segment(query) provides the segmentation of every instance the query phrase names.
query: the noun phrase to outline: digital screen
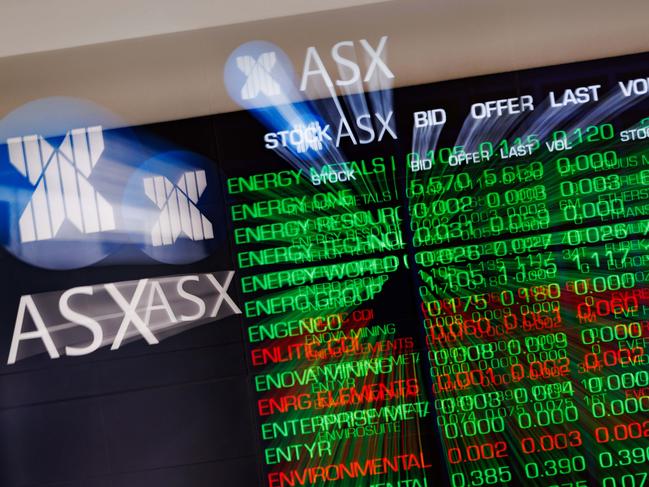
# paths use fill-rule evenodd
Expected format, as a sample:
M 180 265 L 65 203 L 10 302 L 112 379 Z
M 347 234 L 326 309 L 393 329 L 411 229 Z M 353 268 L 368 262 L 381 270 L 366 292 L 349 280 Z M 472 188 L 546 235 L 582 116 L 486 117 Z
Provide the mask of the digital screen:
M 57 354 L 62 364 L 119 362 L 127 376 L 140 366 L 123 364 L 130 353 L 144 359 L 203 350 L 205 364 L 182 374 L 185 358 L 178 356 L 160 369 L 155 366 L 115 390 L 141 390 L 158 371 L 176 374 L 172 403 L 182 405 L 185 387 L 202 387 L 193 400 L 219 406 L 190 408 L 159 446 L 161 452 L 189 422 L 191 433 L 174 453 L 132 465 L 116 453 L 129 442 L 150 448 L 138 423 L 156 405 L 154 400 L 128 419 L 112 410 L 123 435 L 113 439 L 105 426 L 97 436 L 119 460 L 89 468 L 88 478 L 117 478 L 125 472 L 227 461 L 219 474 L 204 473 L 218 485 L 423 487 L 448 486 L 642 487 L 649 472 L 649 350 L 644 349 L 649 332 L 649 82 L 645 72 L 649 55 L 643 54 L 274 106 L 104 133 L 107 152 L 111 135 L 138 141 L 140 147 L 119 182 L 127 211 L 110 221 L 98 196 L 98 227 L 124 224 L 129 237 L 120 248 L 107 250 L 73 278 L 86 290 L 61 295 L 69 286 L 67 271 L 34 269 L 33 257 L 12 246 L 11 227 L 2 263 L 12 272 L 29 267 L 30 279 L 19 278 L 3 307 L 2 353 L 8 357 L 0 381 L 17 371 L 46 370 Z M 50 341 L 44 303 L 59 300 L 58 312 L 86 334 L 58 333 Z M 41 245 L 57 233 L 52 219 L 48 235 L 39 233 L 37 201 L 26 199 L 32 223 L 15 222 L 16 228 Z M 17 471 L 3 450 L 6 485 L 56 480 L 49 470 L 35 479 Z M 243 98 L 280 90 L 266 80 L 241 91 Z M 84 317 L 97 308 L 116 322 L 94 316 L 105 342 L 88 345 L 99 330 Z M 46 427 L 30 432 L 20 450 L 27 458 Z M 40 401 L 37 393 L 32 400 L 3 404 L 12 414 Z M 7 143 L 14 166 L 27 178 L 33 169 L 15 163 L 18 149 Z M 149 424 L 151 430 L 174 415 L 170 409 Z M 16 315 L 31 316 L 32 336 L 23 323 Z M 28 158 L 28 139 L 21 139 L 20 156 Z M 101 387 L 93 393 L 102 398 L 115 392 Z M 7 398 L 21 386 L 7 382 Z M 249 76 L 259 65 L 246 64 L 242 71 Z M 374 58 L 372 71 L 388 73 Z M 84 132 L 91 155 L 93 132 Z M 77 228 L 89 228 L 85 213 Z M 266 57 L 267 75 L 276 61 Z M 65 157 L 65 139 L 56 146 Z M 207 392 L 217 377 L 218 390 Z

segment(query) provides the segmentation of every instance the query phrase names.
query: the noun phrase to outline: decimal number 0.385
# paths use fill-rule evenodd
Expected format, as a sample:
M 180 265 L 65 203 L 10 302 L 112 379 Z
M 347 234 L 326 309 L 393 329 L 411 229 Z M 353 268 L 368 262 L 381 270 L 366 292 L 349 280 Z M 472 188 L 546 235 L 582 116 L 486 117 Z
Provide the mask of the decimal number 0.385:
M 451 475 L 451 481 L 452 487 L 478 487 L 488 485 L 500 485 L 508 483 L 512 480 L 512 475 L 509 469 L 509 466 L 501 466 L 482 469 L 478 469 L 470 471 L 466 474 L 462 472 L 456 472 Z

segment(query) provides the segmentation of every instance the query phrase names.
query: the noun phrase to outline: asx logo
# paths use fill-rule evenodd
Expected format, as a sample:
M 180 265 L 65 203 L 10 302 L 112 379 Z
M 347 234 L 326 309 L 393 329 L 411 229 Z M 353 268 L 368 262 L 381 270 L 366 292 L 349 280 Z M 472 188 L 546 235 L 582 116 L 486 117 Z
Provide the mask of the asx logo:
M 245 108 L 260 108 L 264 106 L 283 104 L 299 100 L 316 80 L 328 88 L 343 87 L 365 84 L 372 86 L 380 86 L 376 82 L 382 77 L 389 80 L 395 78 L 386 61 L 385 50 L 389 36 L 382 36 L 374 47 L 366 38 L 358 41 L 347 40 L 336 43 L 330 49 L 328 55 L 337 67 L 338 75 L 332 76 L 326 68 L 323 57 L 315 46 L 307 47 L 298 88 L 295 83 L 296 78 L 292 62 L 283 50 L 274 44 L 264 41 L 252 41 L 239 46 L 230 56 L 226 63 L 225 70 L 226 87 L 231 97 Z M 364 59 L 364 63 L 359 63 L 358 58 Z M 356 56 L 359 51 L 362 55 Z
M 275 96 L 280 94 L 281 90 L 279 83 L 273 79 L 271 72 L 276 63 L 277 57 L 275 51 L 261 53 L 256 59 L 250 55 L 238 56 L 236 59 L 238 69 L 246 76 L 246 80 L 241 90 L 241 98 L 244 100 L 254 99 L 261 93 L 267 96 Z
M 151 234 L 151 239 L 153 246 L 157 246 L 174 244 L 181 234 L 195 241 L 214 238 L 212 223 L 200 212 L 196 205 L 207 186 L 205 170 L 189 171 L 182 174 L 175 186 L 164 176 L 144 177 L 144 191 L 148 198 L 155 203 L 161 212 L 154 225 Z
M 20 360 L 46 351 L 52 360 L 63 356 L 81 356 L 90 354 L 109 345 L 111 350 L 117 350 L 125 343 L 143 339 L 150 345 L 156 345 L 163 339 L 204 324 L 243 313 L 227 291 L 234 277 L 234 270 L 211 273 L 181 275 L 78 287 L 65 290 L 21 296 L 18 308 L 7 364 L 11 365 Z
M 123 227 L 140 249 L 156 261 L 171 264 L 183 264 L 195 262 L 215 253 L 225 238 L 225 226 L 216 224 L 225 213 L 217 169 L 212 161 L 200 155 L 184 151 L 172 151 L 157 155 L 138 166 L 129 179 L 124 190 L 121 206 Z
M 88 179 L 104 149 L 103 135 L 101 126 L 76 129 L 67 132 L 60 146 L 56 150 L 42 136 L 34 135 L 11 138 L 7 140 L 10 162 L 35 188 L 31 198 L 19 220 L 20 239 L 22 243 L 55 238 L 65 220 L 69 221 L 79 232 L 87 234 L 115 229 L 115 221 L 112 207 L 101 194 L 96 191 Z
M 89 266 L 106 257 L 119 247 L 128 246 L 131 252 L 140 250 L 158 262 L 177 264 L 195 262 L 213 253 L 217 245 L 213 218 L 217 217 L 218 187 L 217 181 L 208 182 L 215 174 L 212 162 L 198 155 L 182 151 L 167 152 L 132 166 L 124 164 L 114 153 L 105 156 L 107 149 L 102 126 L 95 126 L 68 129 L 63 137 L 45 137 L 39 134 L 8 137 L 6 141 L 7 152 L 0 154 L 0 173 L 6 188 L 0 192 L 0 201 L 8 211 L 7 217 L 0 220 L 4 246 L 16 257 L 35 266 L 53 269 L 71 269 Z
M 383 53 L 389 36 L 383 36 L 375 48 L 366 40 L 361 38 L 360 43 L 366 59 L 369 60 L 364 74 L 362 75 L 360 64 L 355 60 L 356 44 L 352 40 L 337 42 L 330 50 L 330 56 L 337 66 L 339 74 L 346 70 L 346 76 L 335 80 L 335 86 L 352 86 L 361 82 L 369 83 L 377 76 L 383 75 L 386 79 L 392 79 L 396 77 L 386 64 Z M 319 77 L 327 87 L 333 87 L 334 83 L 326 68 L 316 47 L 307 48 L 299 90 L 303 92 L 307 90 L 309 83 L 313 77 Z

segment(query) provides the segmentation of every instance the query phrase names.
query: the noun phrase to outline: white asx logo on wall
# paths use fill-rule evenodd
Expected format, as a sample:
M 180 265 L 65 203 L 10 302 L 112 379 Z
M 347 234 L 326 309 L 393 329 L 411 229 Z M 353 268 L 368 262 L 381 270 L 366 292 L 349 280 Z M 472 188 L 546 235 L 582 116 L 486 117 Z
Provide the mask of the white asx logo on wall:
M 151 231 L 151 238 L 153 246 L 169 245 L 175 243 L 178 237 L 182 234 L 194 241 L 210 239 L 214 237 L 212 224 L 200 211 L 196 205 L 208 185 L 204 169 L 196 171 L 188 171 L 182 174 L 175 185 L 164 176 L 147 177 L 143 179 L 145 193 L 150 200 L 154 202 L 161 212 Z
M 67 132 L 59 148 L 54 148 L 40 135 L 31 135 L 7 139 L 10 163 L 36 187 L 30 201 L 20 217 L 19 222 L 20 242 L 30 242 L 55 238 L 66 220 L 73 224 L 79 232 L 87 234 L 115 229 L 115 220 L 112 207 L 103 196 L 96 191 L 88 180 L 104 149 L 103 133 L 100 126 L 85 128 L 78 128 Z
M 232 99 L 247 109 L 253 109 L 299 102 L 309 99 L 320 98 L 324 95 L 335 96 L 335 87 L 375 90 L 389 89 L 395 76 L 387 62 L 387 50 L 388 36 L 384 36 L 373 42 L 366 39 L 340 41 L 329 47 L 328 56 L 315 46 L 306 47 L 299 83 L 296 77 L 293 63 L 286 53 L 275 44 L 265 41 L 252 41 L 242 44 L 233 51 L 226 62 L 224 69 L 224 79 L 227 90 Z M 337 69 L 334 73 L 327 69 L 324 61 L 329 57 Z
M 292 62 L 283 50 L 273 43 L 262 41 L 252 41 L 241 45 L 231 53 L 224 67 L 224 77 L 226 89 L 233 100 L 247 109 L 253 109 L 275 105 L 282 105 L 299 98 Z
M 247 55 L 236 57 L 237 68 L 246 76 L 246 80 L 241 90 L 241 96 L 243 100 L 249 100 L 255 98 L 261 93 L 267 96 L 275 96 L 281 93 L 280 84 L 272 77 L 271 72 L 276 63 L 277 58 L 275 51 L 261 53 L 256 59 L 252 56 Z
M 138 244 L 141 250 L 159 262 L 174 264 L 196 262 L 214 253 L 225 239 L 225 228 L 217 223 L 224 212 L 222 191 L 217 169 L 211 159 L 186 151 L 172 151 L 159 154 L 139 164 L 137 169 L 131 174 L 124 190 L 121 207 L 122 220 L 133 241 Z
M 24 295 L 20 298 L 7 364 L 11 365 L 22 359 L 45 352 L 54 360 L 64 355 L 80 356 L 92 353 L 103 347 L 110 346 L 111 350 L 118 350 L 124 343 L 143 339 L 150 345 L 158 344 L 161 340 L 195 327 L 241 313 L 240 309 L 228 292 L 234 276 L 234 270 L 207 273 L 161 277 L 75 287 L 66 290 Z

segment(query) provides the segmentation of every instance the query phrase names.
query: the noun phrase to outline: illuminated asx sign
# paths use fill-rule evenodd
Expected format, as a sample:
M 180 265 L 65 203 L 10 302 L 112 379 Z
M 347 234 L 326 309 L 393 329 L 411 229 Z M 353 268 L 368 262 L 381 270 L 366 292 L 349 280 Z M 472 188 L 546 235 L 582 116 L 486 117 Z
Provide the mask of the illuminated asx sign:
M 104 131 L 97 121 L 107 118 L 93 106 L 75 99 L 54 98 L 35 101 L 20 108 L 0 121 L 0 140 L 6 141 L 7 151 L 0 145 L 0 202 L 8 215 L 0 219 L 3 246 L 17 258 L 32 265 L 52 269 L 75 269 L 91 265 L 118 249 L 128 263 L 139 262 L 143 252 L 159 263 L 182 264 L 195 262 L 218 252 L 225 230 L 213 223 L 222 213 L 218 173 L 210 159 L 187 151 L 168 151 L 142 161 L 141 152 L 122 131 Z M 87 355 L 108 344 L 115 351 L 128 341 L 143 339 L 150 345 L 185 330 L 242 312 L 227 292 L 234 275 L 234 270 L 213 273 L 147 278 L 131 281 L 77 287 L 61 291 L 20 296 L 7 364 L 45 352 L 51 357 Z
M 209 192 L 207 172 L 211 162 L 197 155 L 180 151 L 165 153 L 144 162 L 134 171 L 123 191 L 122 213 L 134 218 L 117 220 L 112 204 L 92 185 L 90 178 L 95 168 L 102 169 L 101 156 L 105 149 L 102 127 L 93 126 L 68 130 L 56 150 L 43 136 L 32 135 L 7 138 L 7 164 L 4 169 L 12 185 L 16 172 L 29 181 L 29 200 L 24 204 L 16 198 L 7 201 L 14 215 L 6 220 L 17 221 L 11 229 L 20 235 L 11 242 L 17 249 L 16 256 L 37 266 L 51 249 L 64 245 L 75 259 L 58 268 L 82 267 L 93 263 L 97 256 L 84 254 L 83 249 L 97 243 L 102 246 L 118 233 L 113 233 L 93 241 L 93 234 L 120 231 L 127 233 L 139 230 L 131 239 L 141 244 L 141 249 L 159 262 L 174 263 L 194 262 L 210 254 L 214 247 L 206 244 L 215 239 L 212 223 L 197 205 L 204 195 Z M 64 291 L 21 296 L 7 364 L 14 364 L 17 360 L 46 351 L 52 359 L 65 355 L 72 356 L 87 355 L 109 344 L 116 351 L 125 341 L 143 338 L 150 345 L 157 344 L 162 336 L 166 337 L 199 325 L 242 312 L 226 292 L 234 276 L 234 270 L 222 273 L 176 276 L 72 288 Z M 33 245 L 40 260 L 34 261 L 28 252 Z M 109 178 L 98 177 L 97 185 Z
M 175 186 L 165 177 L 161 176 L 143 178 L 145 194 L 160 208 L 161 213 L 152 230 L 151 237 L 153 246 L 174 244 L 181 233 L 194 241 L 210 239 L 214 237 L 212 224 L 195 205 L 207 187 L 205 172 L 204 170 L 186 172 L 181 175 Z
M 331 48 L 330 55 L 339 68 L 339 72 L 347 71 L 350 75 L 346 78 L 336 79 L 335 86 L 351 86 L 357 84 L 361 81 L 361 69 L 358 63 L 354 60 L 355 46 L 354 41 L 340 41 Z M 387 78 L 392 80 L 395 76 L 381 56 L 388 40 L 388 36 L 382 36 L 376 49 L 365 39 L 360 39 L 360 44 L 371 61 L 362 79 L 363 83 L 370 83 L 377 74 L 381 73 Z M 311 77 L 318 76 L 329 87 L 333 87 L 332 79 L 326 69 L 316 48 L 312 46 L 307 49 L 299 91 L 306 91 Z M 352 54 L 352 57 L 345 57 L 343 49 Z
M 2 243 L 14 256 L 35 266 L 53 269 L 68 269 L 86 267 L 107 256 L 117 244 L 127 244 L 140 250 L 159 262 L 177 264 L 196 262 L 213 253 L 221 242 L 222 230 L 214 227 L 210 220 L 218 216 L 219 187 L 212 162 L 201 156 L 183 151 L 173 151 L 161 154 L 142 163 L 135 168 L 123 164 L 113 155 L 102 157 L 106 149 L 102 126 L 91 126 L 68 130 L 59 143 L 51 143 L 39 134 L 6 138 L 7 151 L 0 155 L 0 174 L 7 189 L 0 197 L 8 205 L 9 217 L 1 220 L 0 225 L 8 238 Z M 130 179 L 116 180 L 115 174 L 130 174 Z
M 271 71 L 276 63 L 277 57 L 275 51 L 263 53 L 256 59 L 248 55 L 236 57 L 237 68 L 246 76 L 246 80 L 241 89 L 241 98 L 244 100 L 250 100 L 256 98 L 261 92 L 267 96 L 275 96 L 281 94 L 281 88 L 279 83 L 272 78 Z
M 290 100 L 294 90 L 294 78 L 293 65 L 284 51 L 274 44 L 263 41 L 252 41 L 239 46 L 231 55 L 225 64 L 226 86 L 233 99 L 247 108 L 258 108 Z M 352 86 L 362 83 L 370 84 L 380 75 L 388 79 L 396 78 L 385 61 L 383 53 L 387 44 L 388 36 L 382 36 L 375 48 L 365 38 L 359 41 L 365 59 L 370 60 L 363 74 L 361 66 L 356 60 L 356 42 L 351 40 L 342 41 L 333 45 L 330 50 L 330 57 L 337 66 L 340 77 L 334 79 L 329 73 L 317 48 L 313 45 L 307 48 L 299 87 L 299 91 L 303 93 L 309 89 L 310 83 L 318 79 L 328 88 Z
M 225 318 L 233 314 L 241 314 L 241 310 L 227 293 L 234 275 L 234 270 L 220 273 L 195 274 L 77 287 L 62 292 L 58 291 L 33 295 L 25 295 L 20 298 L 8 360 L 10 365 L 23 358 L 43 352 L 43 346 L 52 360 L 62 355 L 79 356 L 90 354 L 104 346 L 110 345 L 112 350 L 118 350 L 124 342 L 142 338 L 151 346 L 160 342 L 158 336 L 170 336 L 201 324 Z M 30 324 L 33 331 L 24 331 Z
M 103 133 L 100 126 L 76 129 L 67 132 L 60 146 L 55 150 L 42 136 L 32 135 L 7 139 L 10 163 L 35 186 L 31 199 L 19 219 L 20 241 L 25 242 L 50 239 L 57 235 L 64 221 L 70 221 L 79 232 L 87 234 L 115 229 L 115 221 L 112 207 L 101 194 L 94 189 L 88 179 L 104 149 Z
M 335 98 L 335 87 L 355 87 L 357 92 L 364 84 L 375 90 L 381 87 L 380 80 L 390 80 L 396 77 L 387 64 L 385 53 L 388 37 L 383 35 L 375 45 L 364 39 L 357 42 L 348 40 L 338 42 L 330 48 L 328 55 L 336 66 L 338 74 L 334 76 L 327 70 L 321 54 L 315 46 L 310 46 L 306 50 L 299 85 L 293 69 L 293 64 L 284 51 L 274 44 L 264 41 L 252 41 L 239 46 L 228 58 L 225 68 L 225 83 L 230 96 L 245 109 L 253 110 L 283 106 L 304 101 L 308 92 L 320 96 L 323 87 Z M 292 112 L 279 108 L 277 117 L 260 114 L 274 128 L 289 126 L 288 129 L 270 132 L 265 135 L 264 140 L 266 149 L 290 148 L 299 154 L 311 151 L 322 151 L 329 142 L 338 147 L 343 140 L 356 145 L 382 141 L 385 135 L 397 138 L 392 111 L 387 106 L 370 113 L 357 114 L 353 120 L 347 120 L 338 105 L 340 119 L 329 123 L 321 120 L 304 110 L 298 108 Z M 363 66 L 357 61 L 364 58 Z

